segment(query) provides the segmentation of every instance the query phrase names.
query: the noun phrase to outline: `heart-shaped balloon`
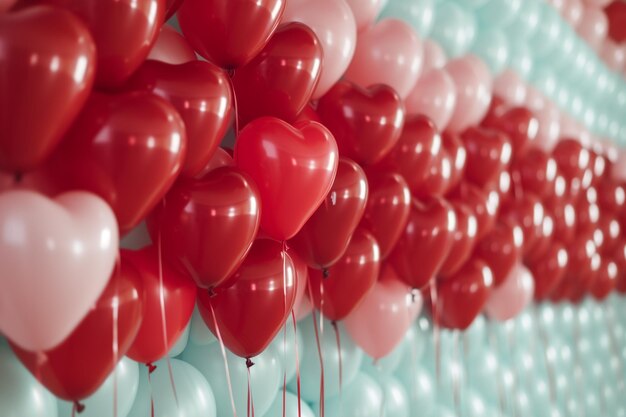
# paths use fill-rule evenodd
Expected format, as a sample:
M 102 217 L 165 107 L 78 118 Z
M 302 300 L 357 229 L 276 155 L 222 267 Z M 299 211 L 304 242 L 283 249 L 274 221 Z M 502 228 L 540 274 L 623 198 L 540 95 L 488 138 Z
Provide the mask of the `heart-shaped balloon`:
M 603 257 L 600 268 L 590 289 L 590 292 L 597 301 L 604 301 L 613 290 L 617 284 L 618 270 L 616 263 Z
M 411 113 L 422 114 L 432 119 L 438 129 L 443 131 L 447 126 L 455 106 L 457 94 L 454 83 L 445 70 L 437 68 L 433 68 L 423 73 L 418 80 L 417 83 L 406 98 L 405 103 L 407 113 Z
M 226 132 L 231 121 L 232 97 L 229 81 L 226 74 L 219 68 L 207 62 L 195 61 L 179 65 L 172 65 L 161 62 L 148 60 L 144 63 L 133 76 L 127 85 L 129 89 L 149 91 L 167 100 L 178 112 L 184 122 L 187 141 L 187 152 L 181 175 L 188 177 L 195 176 L 201 171 L 211 158 Z
M 334 135 L 342 155 L 350 158 L 364 166 L 373 164 L 381 160 L 394 146 L 400 138 L 405 117 L 403 104 L 397 93 L 386 85 L 375 85 L 364 89 L 346 81 L 339 81 L 329 92 L 320 99 L 317 110 L 322 122 Z
M 201 316 L 208 327 L 215 335 L 219 331 L 225 345 L 233 353 L 246 359 L 259 355 L 266 348 L 283 326 L 292 309 L 296 293 L 296 280 L 293 262 L 283 248 L 282 243 L 267 239 L 258 239 L 253 245 L 243 263 L 226 285 L 216 288 L 214 292 L 200 291 L 198 298 L 198 306 Z M 254 316 L 258 320 L 249 320 Z
M 139 251 L 122 250 L 122 255 L 139 273 L 142 279 L 143 289 L 144 317 L 136 337 L 126 355 L 139 363 L 150 364 L 164 357 L 178 340 L 184 331 L 191 318 L 194 308 L 196 296 L 196 286 L 189 276 L 179 272 L 160 259 L 158 245 L 151 245 Z
M 195 52 L 187 42 L 185 38 L 180 34 L 171 26 L 167 25 L 163 25 L 155 42 L 146 59 L 149 60 L 154 60 L 171 64 L 178 65 L 197 60 Z
M 428 117 L 421 115 L 408 115 L 405 120 L 399 140 L 383 160 L 373 168 L 379 171 L 385 172 L 392 171 L 397 172 L 403 176 L 412 191 L 417 191 L 423 188 L 442 149 L 442 140 L 433 121 Z
M 496 217 L 499 207 L 499 194 L 495 191 L 486 191 L 481 189 L 475 185 L 464 181 L 462 181 L 459 185 L 448 197 L 451 202 L 465 204 L 470 207 L 477 220 L 477 241 L 481 240 L 493 227 L 496 221 Z
M 467 158 L 467 153 L 464 145 L 459 135 L 452 132 L 444 131 L 441 136 L 442 140 L 442 144 L 451 161 L 451 173 L 448 185 L 448 189 L 452 189 L 456 187 L 464 177 L 465 169 Z
M 554 239 L 564 242 L 570 242 L 574 237 L 576 230 L 576 208 L 571 202 L 566 199 L 550 196 L 544 202 L 544 207 L 546 212 L 549 213 L 554 223 Z
M 462 330 L 467 329 L 482 310 L 489 298 L 493 284 L 493 278 L 490 268 L 480 259 L 472 258 L 454 275 L 448 279 L 437 282 L 438 301 L 434 308 L 434 320 L 446 328 Z
M 384 19 L 365 29 L 358 34 L 354 56 L 345 74 L 345 78 L 365 88 L 375 84 L 385 84 L 393 88 L 403 100 L 407 97 L 417 82 L 422 69 L 423 54 L 421 41 L 411 26 L 402 20 L 389 18 Z
M 535 146 L 539 131 L 539 121 L 529 109 L 522 107 L 515 107 L 505 111 L 505 112 L 497 117 L 486 119 L 481 125 L 487 128 L 493 129 L 502 133 L 509 137 L 512 145 L 512 151 L 514 159 L 520 158 L 524 157 L 527 151 Z
M 96 93 L 91 97 L 61 146 L 46 165 L 35 174 L 50 184 L 53 192 L 76 189 L 87 190 L 99 195 L 109 203 L 115 212 L 121 232 L 125 233 L 137 225 L 162 198 L 174 182 L 182 167 L 186 149 L 184 123 L 173 107 L 161 98 L 146 92 L 133 92 L 111 95 Z
M 422 298 L 420 293 L 416 291 L 412 292 L 397 276 L 390 266 L 385 266 L 381 272 L 381 276 L 372 289 L 359 305 L 344 321 L 347 330 L 351 338 L 371 357 L 379 359 L 389 354 L 401 341 L 419 314 L 422 308 Z
M 626 206 L 626 187 L 622 184 L 616 182 L 609 179 L 605 179 L 599 183 L 597 187 L 598 193 L 598 203 L 602 210 L 614 213 L 622 212 Z
M 289 242 L 290 246 L 303 257 L 309 266 L 317 268 L 326 268 L 338 261 L 344 254 L 352 236 L 364 213 L 368 197 L 368 183 L 364 172 L 356 163 L 346 158 L 340 158 L 336 176 L 330 191 L 323 202 L 298 233 Z
M 200 180 L 181 181 L 167 194 L 165 204 L 157 208 L 149 218 L 149 227 L 153 242 L 161 240 L 164 258 L 179 270 L 191 276 L 200 288 L 210 288 L 218 285 L 232 274 L 242 262 L 257 235 L 260 222 L 260 199 L 258 189 L 249 176 L 234 167 L 222 167 L 212 170 Z
M 390 256 L 390 260 L 401 280 L 412 287 L 419 289 L 425 286 L 435 277 L 448 254 L 454 241 L 454 234 L 456 227 L 456 218 L 453 207 L 443 199 L 433 199 L 423 202 L 413 199 L 410 216 L 402 236 L 396 245 L 394 250 Z
M 384 259 L 390 254 L 403 232 L 409 217 L 411 204 L 411 195 L 407 184 L 401 175 L 393 173 L 377 172 L 371 172 L 368 176 L 368 182 L 369 192 L 366 209 L 362 220 L 361 225 L 372 233 L 379 245 L 381 258 Z
M 420 184 L 412 189 L 413 196 L 419 199 L 426 199 L 434 197 L 440 198 L 447 194 L 450 189 L 450 185 L 452 180 L 453 166 L 453 162 L 446 149 L 441 149 L 430 166 L 426 179 Z
M 286 0 L 260 0 L 256 1 L 242 0 L 185 0 L 178 11 L 177 16 L 181 28 L 185 37 L 196 51 L 205 58 L 223 68 L 232 69 L 242 66 L 252 60 L 262 49 L 266 44 L 279 23 L 285 8 Z
M 119 361 L 126 353 L 138 332 L 143 316 L 143 287 L 142 280 L 137 270 L 122 258 L 119 267 L 115 268 L 106 288 L 98 300 L 78 326 L 62 343 L 52 349 L 41 352 L 31 352 L 12 344 L 12 348 L 20 360 L 33 375 L 56 396 L 68 401 L 76 401 L 88 397 L 100 387 Z M 114 340 L 114 330 L 117 336 Z
M 617 267 L 617 281 L 616 288 L 619 294 L 626 294 L 626 242 L 621 238 L 618 243 L 614 249 L 609 255 L 609 259 L 613 260 Z
M 461 137 L 467 152 L 467 158 L 465 174 L 467 180 L 476 184 L 480 187 L 483 187 L 495 180 L 500 171 L 504 169 L 511 160 L 512 150 L 511 145 L 507 137 L 502 134 L 495 131 L 477 127 L 471 127 L 463 132 Z
M 535 300 L 540 301 L 545 300 L 557 288 L 564 277 L 568 264 L 568 254 L 564 245 L 557 241 L 552 243 L 543 256 L 528 265 L 533 275 L 535 282 L 535 291 L 534 296 Z
M 524 156 L 519 156 L 513 164 L 512 167 L 513 176 L 518 176 L 520 185 L 525 192 L 530 192 L 541 198 L 546 198 L 553 192 L 557 175 L 557 166 L 556 161 L 552 157 L 542 150 L 537 148 L 532 148 L 525 153 Z
M 453 204 L 456 220 L 456 228 L 454 232 L 452 246 L 442 265 L 438 276 L 445 277 L 452 275 L 461 268 L 468 259 L 471 254 L 476 242 L 477 230 L 477 222 L 476 217 L 471 209 L 467 205 L 460 203 Z
M 490 268 L 492 272 L 494 286 L 498 286 L 502 284 L 521 261 L 524 242 L 524 237 L 522 229 L 515 221 L 499 221 L 492 230 L 484 236 L 482 240 L 477 244 L 474 253 L 475 257 L 483 260 Z
M 598 244 L 598 249 L 602 254 L 612 252 L 619 242 L 619 240 L 622 235 L 622 231 L 621 226 L 616 217 L 608 213 L 602 212 L 600 218 L 597 231 L 595 232 L 602 235 L 602 241 Z
M 544 209 L 544 215 L 541 226 L 540 233 L 537 235 L 537 239 L 528 252 L 524 256 L 524 262 L 528 263 L 542 256 L 551 245 L 554 239 L 554 221 L 550 213 Z M 603 237 L 599 236 L 600 240 Z
M 511 205 L 503 207 L 499 218 L 510 220 L 520 225 L 522 229 L 524 238 L 523 251 L 524 255 L 530 253 L 536 244 L 543 232 L 544 208 L 539 198 L 531 193 L 524 193 L 521 197 L 512 201 Z
M 355 308 L 374 286 L 379 275 L 381 262 L 379 246 L 374 237 L 364 229 L 359 228 L 354 233 L 344 254 L 333 266 L 326 270 L 309 269 L 309 280 L 311 287 L 309 294 L 315 306 L 329 319 L 335 321 L 344 319 Z
M 566 138 L 559 141 L 554 149 L 552 154 L 558 166 L 560 172 L 566 179 L 570 183 L 574 183 L 575 188 L 579 187 L 582 180 L 585 175 L 585 171 L 589 168 L 590 160 L 590 155 L 588 150 L 582 146 L 580 142 L 574 139 Z
M 336 175 L 338 163 L 338 152 L 336 143 L 331 133 L 321 124 L 314 122 L 297 122 L 293 127 L 279 119 L 271 117 L 262 117 L 248 124 L 240 133 L 235 146 L 235 164 L 251 176 L 258 186 L 261 198 L 261 228 L 271 237 L 278 240 L 286 240 L 294 237 L 327 196 Z
M 322 48 L 314 32 L 302 23 L 292 22 L 278 28 L 265 47 L 251 62 L 237 69 L 233 77 L 232 81 L 237 100 L 239 120 L 244 125 L 256 118 L 263 116 L 274 116 L 291 123 L 308 103 L 318 82 L 323 66 L 323 55 Z
M 44 6 L 34 6 L 27 9 L 0 16 L 0 41 L 3 51 L 0 57 L 0 71 L 3 75 L 0 81 L 0 132 L 0 169 L 22 173 L 35 168 L 49 156 L 58 144 L 85 102 L 91 89 L 95 74 L 95 46 L 88 30 L 72 13 L 61 9 Z
M 30 351 L 41 351 L 51 349 L 59 344 L 74 330 L 87 314 L 106 286 L 113 268 L 118 249 L 118 231 L 114 215 L 109 206 L 99 198 L 89 193 L 75 192 L 63 194 L 52 200 L 34 192 L 17 190 L 3 192 L 0 196 L 0 230 L 4 231 L 0 237 L 0 263 L 2 267 L 0 274 L 0 331 L 17 346 Z
M 534 278 L 531 272 L 522 264 L 518 264 L 509 274 L 504 281 L 499 287 L 493 289 L 489 298 L 485 306 L 485 312 L 489 318 L 503 322 L 514 318 L 520 314 L 533 300 L 534 289 Z

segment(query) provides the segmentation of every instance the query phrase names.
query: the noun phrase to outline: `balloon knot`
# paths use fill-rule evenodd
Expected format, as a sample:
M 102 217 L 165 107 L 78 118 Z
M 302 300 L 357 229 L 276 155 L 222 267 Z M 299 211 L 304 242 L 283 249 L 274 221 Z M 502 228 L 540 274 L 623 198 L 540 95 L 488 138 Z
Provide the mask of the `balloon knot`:
M 15 184 L 20 184 L 22 182 L 23 178 L 23 173 L 19 172 L 16 172 L 14 175 L 14 180 Z
M 246 364 L 247 368 L 251 368 L 254 364 L 254 363 L 250 358 L 246 358 Z
M 81 413 L 84 411 L 85 407 L 85 405 L 81 403 L 77 400 L 75 401 L 74 402 L 74 408 L 76 412 L 80 414 Z
M 217 294 L 213 287 L 210 287 L 208 290 L 208 294 L 210 298 L 212 298 L 216 296 Z
M 226 70 L 228 74 L 231 79 L 234 77 L 235 73 L 235 69 L 233 68 L 229 68 Z
M 152 363 L 147 363 L 146 365 L 148 369 L 149 374 L 152 374 L 157 368 L 157 366 Z
M 330 276 L 330 272 L 329 269 L 325 268 L 322 270 L 323 278 L 325 279 L 329 277 Z
M 419 290 L 418 290 L 414 288 L 414 289 L 411 290 L 411 302 L 414 303 L 416 302 L 418 293 Z

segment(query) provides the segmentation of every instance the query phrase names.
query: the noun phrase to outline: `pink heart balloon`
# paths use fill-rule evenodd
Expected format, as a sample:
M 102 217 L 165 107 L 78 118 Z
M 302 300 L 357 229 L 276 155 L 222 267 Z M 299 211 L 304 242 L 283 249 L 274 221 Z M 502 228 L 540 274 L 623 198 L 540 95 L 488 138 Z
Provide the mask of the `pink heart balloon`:
M 509 106 L 519 106 L 525 103 L 527 92 L 526 85 L 519 75 L 511 69 L 506 69 L 498 75 L 494 80 L 493 89 L 494 94 L 502 98 Z
M 347 331 L 356 344 L 364 350 L 367 354 L 376 359 L 386 356 L 401 342 L 406 332 L 419 314 L 422 308 L 422 294 L 416 291 L 412 293 L 407 285 L 401 282 L 394 271 L 390 266 L 386 266 L 381 273 L 379 280 L 357 307 L 344 321 Z
M 345 78 L 365 88 L 375 84 L 386 84 L 393 88 L 402 99 L 406 98 L 415 85 L 421 72 L 423 53 L 421 40 L 412 28 L 403 21 L 395 19 L 383 19 L 373 26 L 365 30 L 358 35 L 354 56 L 345 74 Z
M 413 90 L 409 94 L 405 101 L 405 106 L 407 114 L 422 114 L 428 116 L 435 124 L 440 132 L 445 130 L 454 110 L 457 96 L 454 82 L 445 70 L 434 68 L 422 74 Z
M 111 208 L 97 196 L 84 192 L 69 192 L 52 199 L 31 191 L 16 190 L 4 192 L 0 196 L 0 273 L 0 329 L 10 340 L 24 349 L 32 351 L 48 350 L 59 344 L 70 334 L 86 315 L 106 286 L 114 266 L 118 251 L 118 233 L 117 222 Z
M 485 308 L 487 315 L 492 319 L 500 321 L 505 321 L 514 318 L 526 308 L 533 299 L 534 291 L 534 280 L 531 272 L 524 266 L 520 264 L 512 271 L 501 285 L 493 289 Z

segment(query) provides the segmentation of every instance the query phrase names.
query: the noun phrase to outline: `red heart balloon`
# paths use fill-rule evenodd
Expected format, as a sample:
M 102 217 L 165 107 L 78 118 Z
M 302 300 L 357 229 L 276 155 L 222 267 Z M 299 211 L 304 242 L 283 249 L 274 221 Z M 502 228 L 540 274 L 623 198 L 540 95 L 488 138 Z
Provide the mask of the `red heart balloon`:
M 418 191 L 424 188 L 424 183 L 429 176 L 431 169 L 438 159 L 437 158 L 442 148 L 442 140 L 433 121 L 424 115 L 408 115 L 405 120 L 399 140 L 383 160 L 373 168 L 379 171 L 385 172 L 392 171 L 397 172 L 403 176 L 412 191 Z
M 502 170 L 494 182 L 489 186 L 487 188 L 488 191 L 494 191 L 498 194 L 500 203 L 503 204 L 510 204 L 510 200 L 515 197 L 514 189 L 512 185 L 512 181 L 511 174 L 508 170 Z
M 398 141 L 402 132 L 405 115 L 402 101 L 396 92 L 388 86 L 379 84 L 363 89 L 347 81 L 340 81 L 319 100 L 317 111 L 323 123 L 335 135 L 341 155 L 353 159 L 358 163 L 364 166 L 373 164 L 381 160 L 394 146 Z
M 182 35 L 177 32 L 172 26 L 167 25 L 163 25 L 155 42 L 146 59 L 149 60 L 154 60 L 176 65 L 185 63 L 197 60 L 195 52 Z
M 237 69 L 232 80 L 237 100 L 239 120 L 243 125 L 260 116 L 274 116 L 289 122 L 293 121 L 309 102 L 321 74 L 323 53 L 321 45 L 313 31 L 304 24 L 293 22 L 279 27 L 264 48 L 251 62 Z
M 467 329 L 482 310 L 490 295 L 493 283 L 492 273 L 488 265 L 479 259 L 473 258 L 468 261 L 458 272 L 449 279 L 437 282 L 438 301 L 434 308 L 434 320 L 446 328 L 462 330 Z
M 120 267 L 115 269 L 105 290 L 88 314 L 71 334 L 58 346 L 50 350 L 42 352 L 29 352 L 12 343 L 11 347 L 20 360 L 33 375 L 56 396 L 68 401 L 76 401 L 86 398 L 97 390 L 115 367 L 117 362 L 126 354 L 139 330 L 143 315 L 143 286 L 140 273 L 122 257 Z M 113 340 L 113 328 L 116 328 L 117 340 Z M 117 351 L 113 351 L 115 342 Z
M 425 286 L 435 277 L 452 246 L 456 227 L 456 217 L 452 206 L 443 199 L 438 198 L 423 202 L 413 199 L 409 220 L 402 236 L 396 245 L 394 250 L 390 256 L 390 260 L 400 278 L 411 287 L 419 289 Z
M 488 265 L 492 272 L 494 286 L 499 286 L 504 282 L 521 260 L 524 238 L 522 228 L 514 221 L 499 221 L 495 226 L 476 246 L 474 253 L 474 257 L 481 259 Z
M 211 288 L 218 285 L 231 275 L 239 266 L 245 257 L 257 234 L 260 222 L 260 199 L 258 189 L 249 176 L 234 167 L 222 167 L 211 171 L 200 180 L 181 181 L 167 194 L 165 204 L 154 211 L 149 220 L 150 230 L 153 242 L 157 242 L 160 234 L 164 258 L 179 270 L 191 276 L 200 288 Z
M 540 149 L 534 148 L 527 152 L 524 156 L 517 159 L 513 165 L 512 170 L 514 176 L 518 176 L 520 184 L 525 192 L 530 192 L 542 198 L 548 197 L 550 193 L 554 190 L 554 183 L 556 179 L 557 171 L 557 166 L 556 161 L 549 155 Z
M 184 123 L 187 140 L 187 153 L 181 175 L 188 177 L 196 176 L 208 163 L 229 127 L 231 118 L 232 98 L 229 81 L 226 74 L 219 68 L 209 63 L 200 61 L 189 62 L 181 65 L 173 65 L 156 61 L 146 61 L 133 76 L 127 85 L 129 89 L 148 91 L 162 97 L 174 106 L 180 115 Z
M 466 130 L 461 134 L 461 138 L 466 149 L 467 155 L 467 160 L 465 174 L 467 180 L 476 184 L 480 187 L 483 187 L 495 180 L 500 172 L 511 161 L 512 150 L 510 142 L 506 136 L 496 131 L 478 127 L 473 127 Z
M 353 311 L 372 288 L 377 281 L 380 270 L 381 262 L 379 246 L 374 237 L 366 230 L 360 228 L 355 231 L 344 255 L 331 267 L 325 271 L 309 269 L 310 295 L 314 305 L 321 311 L 324 316 L 333 321 L 342 320 Z
M 611 251 L 609 259 L 613 260 L 617 267 L 617 281 L 616 288 L 619 294 L 626 294 L 626 241 L 621 237 L 615 248 Z
M 524 157 L 527 152 L 531 149 L 538 136 L 539 128 L 539 121 L 529 109 L 522 107 L 515 107 L 505 111 L 500 115 L 494 118 L 487 118 L 483 121 L 482 126 L 498 131 L 509 137 L 512 145 L 512 152 L 515 159 Z
M 240 268 L 229 280 L 228 285 L 216 288 L 214 292 L 200 291 L 198 298 L 198 308 L 205 323 L 213 333 L 217 335 L 216 322 L 224 343 L 228 349 L 238 356 L 249 358 L 259 355 L 269 344 L 283 326 L 292 309 L 296 293 L 296 280 L 293 262 L 284 250 L 281 243 L 268 239 L 260 239 L 255 242 Z
M 532 273 L 535 281 L 535 286 L 534 299 L 538 301 L 542 301 L 548 298 L 551 294 L 560 284 L 565 275 L 568 265 L 568 255 L 567 251 L 562 243 L 557 241 L 552 243 L 544 254 L 533 262 L 528 264 L 528 266 Z
M 525 193 L 517 199 L 513 200 L 510 205 L 503 207 L 500 217 L 503 219 L 507 219 L 518 223 L 522 228 L 524 239 L 523 253 L 526 255 L 533 249 L 537 242 L 543 231 L 544 208 L 538 197 L 530 193 Z
M 345 158 L 340 158 L 336 176 L 330 191 L 323 202 L 298 233 L 288 243 L 303 257 L 309 266 L 319 268 L 326 268 L 338 261 L 344 255 L 352 236 L 364 213 L 367 201 L 368 191 L 368 184 L 364 171 L 354 162 Z
M 602 240 L 598 246 L 598 250 L 602 253 L 610 253 L 619 244 L 619 239 L 622 235 L 620 224 L 616 217 L 607 213 L 601 213 L 598 225 L 598 231 L 602 236 Z
M 590 286 L 594 279 L 596 274 L 600 267 L 601 261 L 597 249 L 593 240 L 593 232 L 578 235 L 573 242 L 569 243 L 567 248 L 568 252 L 568 260 L 567 279 L 563 280 L 560 287 L 563 287 L 560 295 L 574 301 L 578 301 L 584 294 Z M 558 296 L 559 292 L 557 287 L 556 295 Z
M 382 260 L 390 254 L 403 232 L 409 217 L 411 205 L 411 195 L 407 183 L 400 174 L 391 173 L 371 172 L 368 176 L 369 193 L 366 208 L 361 225 L 372 233 L 379 245 Z
M 544 209 L 544 218 L 543 216 L 540 232 L 537 236 L 535 243 L 524 256 L 524 261 L 528 263 L 542 256 L 551 245 L 554 238 L 554 221 L 550 213 Z
M 477 219 L 477 241 L 483 238 L 493 227 L 495 223 L 497 214 L 499 207 L 499 194 L 495 191 L 486 191 L 482 190 L 473 184 L 463 181 L 459 185 L 449 196 L 450 201 L 468 205 Z
M 332 134 L 321 124 L 314 122 L 297 122 L 294 127 L 277 118 L 263 117 L 248 124 L 240 133 L 235 146 L 235 163 L 251 176 L 259 187 L 262 207 L 261 218 L 261 228 L 271 237 L 278 240 L 286 240 L 295 236 L 327 196 L 336 175 L 338 163 L 338 149 Z
M 605 179 L 599 183 L 597 187 L 598 195 L 598 205 L 605 211 L 614 213 L 623 212 L 626 205 L 626 187 L 622 184 L 620 184 L 609 179 Z
M 477 226 L 477 222 L 476 217 L 468 206 L 459 203 L 453 204 L 456 219 L 456 228 L 454 232 L 452 246 L 443 263 L 439 272 L 439 276 L 444 278 L 452 275 L 459 270 L 468 259 L 473 249 L 476 242 Z
M 157 361 L 166 355 L 178 340 L 191 318 L 195 304 L 196 288 L 189 276 L 181 273 L 160 260 L 157 246 L 150 246 L 138 251 L 121 250 L 123 255 L 137 270 L 141 276 L 143 284 L 144 317 L 138 333 L 126 356 L 138 362 L 147 364 Z M 165 335 L 162 333 L 165 325 Z M 161 299 L 164 303 L 162 310 Z
M 2 47 L 0 58 L 0 92 L 0 169 L 21 173 L 35 168 L 49 156 L 58 144 L 85 102 L 91 89 L 95 72 L 95 45 L 89 32 L 73 14 L 61 9 L 44 6 L 36 6 L 28 9 L 0 16 L 0 43 Z
M 573 239 L 576 232 L 576 209 L 572 203 L 565 199 L 552 196 L 544 200 L 544 207 L 546 212 L 549 213 L 554 223 L 554 238 L 562 242 L 569 242 Z
M 560 172 L 565 178 L 567 182 L 567 187 L 571 196 L 575 198 L 578 194 L 583 185 L 583 182 L 590 182 L 591 172 L 589 169 L 590 159 L 589 151 L 580 144 L 580 142 L 574 139 L 567 138 L 559 140 L 552 154 L 557 163 Z
M 593 297 L 598 301 L 604 301 L 617 285 L 617 278 L 618 271 L 616 263 L 603 257 L 598 273 L 597 273 L 594 281 L 591 286 L 590 291 Z
M 597 199 L 597 193 L 595 188 L 591 187 L 580 194 L 575 206 L 576 214 L 576 227 L 577 233 L 581 233 L 592 232 L 597 230 L 600 217 L 600 209 L 596 203 Z
M 464 175 L 467 157 L 466 149 L 458 134 L 446 131 L 441 135 L 443 148 L 445 149 L 451 161 L 451 173 L 448 188 L 451 189 L 457 186 L 460 182 Z
M 180 26 L 186 38 L 197 52 L 205 58 L 223 68 L 232 69 L 242 66 L 251 61 L 263 48 L 270 38 L 280 21 L 286 4 L 286 0 L 185 0 L 179 9 L 177 15 Z
M 91 191 L 106 200 L 115 212 L 121 232 L 127 232 L 139 223 L 162 198 L 174 182 L 181 169 L 186 150 L 184 123 L 173 107 L 162 99 L 152 94 L 141 92 L 111 95 L 95 94 L 91 97 L 60 148 L 37 175 L 50 185 L 55 192 L 76 189 Z

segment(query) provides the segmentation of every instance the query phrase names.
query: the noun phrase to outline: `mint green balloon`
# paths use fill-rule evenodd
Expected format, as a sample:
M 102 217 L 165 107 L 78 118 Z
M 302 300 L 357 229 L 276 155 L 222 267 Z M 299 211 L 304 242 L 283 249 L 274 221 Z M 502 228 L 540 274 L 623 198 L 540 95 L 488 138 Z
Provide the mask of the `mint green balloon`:
M 473 11 L 474 10 L 479 8 L 485 5 L 489 0 L 453 0 L 463 7 L 464 7 Z
M 217 342 L 217 340 L 213 334 L 206 325 L 199 312 L 197 305 L 196 304 L 189 326 L 189 341 L 191 344 L 205 346 Z
M 438 394 L 440 393 L 435 384 L 432 374 L 427 371 L 419 364 L 415 366 L 408 364 L 397 369 L 395 375 L 405 388 L 407 392 L 409 400 L 411 415 L 413 417 L 420 417 L 429 413 L 435 406 Z
M 476 10 L 476 14 L 478 21 L 481 26 L 485 26 L 501 28 L 505 28 L 513 22 L 521 7 L 524 0 L 490 0 L 485 4 Z
M 505 31 L 510 35 L 510 41 L 517 40 L 524 42 L 530 37 L 532 36 L 537 29 L 539 22 L 543 0 L 523 0 L 519 9 Z
M 310 407 L 304 400 L 300 399 L 300 416 L 298 413 L 298 399 L 296 394 L 287 391 L 285 394 L 285 417 L 315 417 L 315 415 Z M 269 409 L 264 413 L 262 417 L 283 417 L 283 391 L 281 389 Z
M 429 35 L 433 24 L 434 6 L 436 0 L 389 0 L 379 15 L 379 19 L 388 18 L 395 18 L 403 20 L 411 25 L 421 36 L 425 37 Z
M 410 402 L 407 390 L 399 380 L 390 375 L 381 374 L 373 377 L 377 383 L 381 386 L 384 395 L 382 407 L 383 409 L 383 416 L 394 417 L 410 417 Z
M 461 416 L 484 417 L 494 417 L 494 412 L 490 409 L 488 405 L 480 395 L 474 390 L 468 387 L 466 387 L 463 394 L 463 398 L 461 404 L 462 411 Z
M 128 416 L 135 400 L 139 384 L 139 364 L 125 357 L 118 364 L 114 371 L 117 379 L 114 383 L 114 376 L 112 373 L 100 387 L 97 391 L 81 402 L 85 407 L 84 411 L 79 415 L 82 417 L 110 417 L 114 415 L 114 392 L 115 384 L 117 384 L 117 416 L 124 417 Z M 72 412 L 73 403 L 60 400 L 58 402 L 58 410 L 59 416 L 70 416 Z
M 224 361 L 219 342 L 203 346 L 190 344 L 182 355 L 182 359 L 196 368 L 208 381 L 215 396 L 217 412 L 217 416 L 232 416 L 232 408 L 225 370 Z M 269 409 L 279 389 L 282 385 L 283 378 L 280 362 L 273 347 L 269 345 L 265 351 L 253 359 L 254 365 L 250 368 L 251 380 L 251 388 L 254 400 L 255 410 L 261 415 Z M 227 359 L 237 415 L 246 416 L 248 385 L 246 360 L 233 354 L 227 350 Z
M 496 28 L 481 26 L 477 32 L 470 50 L 472 52 L 483 60 L 489 68 L 492 74 L 497 75 L 508 65 L 509 55 L 508 41 L 504 33 L 500 30 Z
M 499 359 L 496 354 L 486 347 L 469 356 L 466 362 L 467 366 L 466 384 L 473 387 L 488 401 L 492 403 L 497 403 L 502 393 L 502 385 L 500 380 L 501 374 Z
M 519 74 L 522 79 L 528 79 L 530 74 L 533 69 L 533 56 L 531 50 L 527 44 L 527 42 L 522 39 L 514 37 L 509 37 L 509 56 L 508 65 Z
M 176 357 L 180 355 L 185 349 L 187 345 L 189 337 L 190 329 L 190 323 L 188 323 L 183 332 L 177 341 L 174 345 L 170 350 L 168 354 L 169 357 Z
M 304 350 L 300 363 L 301 379 L 301 394 L 304 399 L 309 402 L 319 401 L 320 389 L 320 379 L 321 373 L 312 315 L 298 323 L 302 335 Z M 326 400 L 340 394 L 339 352 L 334 331 L 330 322 L 324 318 L 323 332 L 320 336 L 320 344 L 324 362 L 324 387 Z M 343 387 L 348 386 L 358 373 L 363 359 L 363 352 L 351 339 L 341 323 L 339 323 Z M 292 380 L 288 386 L 292 392 L 296 390 L 296 381 Z M 319 316 L 317 316 L 317 324 L 320 325 Z
M 430 37 L 441 45 L 448 57 L 455 58 L 464 54 L 468 51 L 473 41 L 476 31 L 476 22 L 472 14 L 456 3 L 447 0 L 443 0 L 435 4 L 434 19 Z
M 359 372 L 349 384 L 344 389 L 341 396 L 336 396 L 325 400 L 325 416 L 330 417 L 380 417 L 383 403 L 383 391 L 377 382 L 371 377 L 364 373 Z M 320 415 L 320 403 L 315 403 L 314 408 L 316 415 Z
M 528 39 L 530 47 L 534 54 L 535 58 L 541 58 L 550 53 L 560 45 L 561 32 L 562 28 L 561 23 L 562 23 L 561 18 L 557 11 L 550 5 L 543 1 L 541 5 L 541 10 L 538 27 Z
M 56 398 L 32 376 L 24 366 L 19 361 L 5 343 L 3 338 L 0 337 L 1 344 L 0 349 L 0 414 L 4 417 L 57 417 L 57 409 Z
M 204 376 L 193 366 L 179 359 L 170 359 L 173 380 L 176 390 L 175 397 L 170 378 L 167 361 L 163 360 L 156 363 L 157 367 L 148 380 L 148 372 L 146 367 L 141 367 L 140 374 L 140 387 L 133 408 L 127 417 L 151 417 L 151 402 L 154 401 L 154 417 L 216 417 L 216 402 L 211 387 Z
M 429 413 L 419 414 L 412 414 L 416 417 L 418 416 L 421 417 L 457 417 L 455 413 L 451 410 L 453 409 L 447 407 L 443 405 L 437 404 Z
M 286 376 L 287 382 L 291 381 L 296 375 L 296 360 L 301 360 L 304 350 L 304 345 L 300 329 L 296 328 L 295 334 L 291 320 L 288 320 L 283 329 L 279 332 L 270 345 L 275 350 L 281 369 L 281 375 Z M 297 347 L 297 356 L 296 353 L 296 345 Z

